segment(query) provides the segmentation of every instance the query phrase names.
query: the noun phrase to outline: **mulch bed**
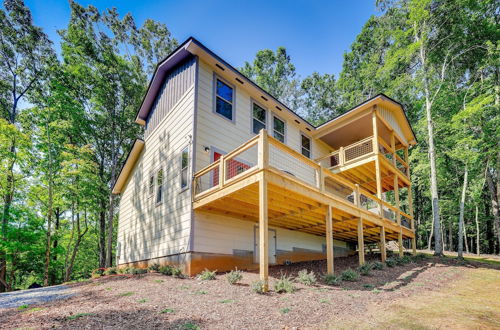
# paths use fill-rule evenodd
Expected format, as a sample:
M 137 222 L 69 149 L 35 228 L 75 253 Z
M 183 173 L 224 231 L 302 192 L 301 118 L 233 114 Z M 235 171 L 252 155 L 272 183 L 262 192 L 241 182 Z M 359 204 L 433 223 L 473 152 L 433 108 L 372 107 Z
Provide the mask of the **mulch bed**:
M 20 310 L 13 308 L 0 311 L 0 329 L 23 328 L 104 329 L 124 328 L 159 329 L 193 329 L 197 328 L 222 329 L 261 329 L 321 327 L 328 321 L 361 317 L 369 307 L 387 304 L 397 299 L 438 289 L 459 278 L 464 267 L 477 267 L 474 263 L 461 264 L 449 258 L 442 259 L 432 258 L 415 263 L 372 271 L 371 276 L 362 276 L 358 282 L 343 282 L 340 287 L 327 286 L 321 283 L 312 287 L 296 284 L 298 291 L 292 294 L 279 294 L 272 291 L 262 296 L 251 291 L 250 284 L 259 278 L 258 272 L 244 272 L 242 283 L 230 286 L 223 273 L 218 275 L 216 280 L 202 281 L 190 278 L 180 279 L 153 273 L 142 275 L 120 275 L 103 277 L 76 286 L 78 294 L 66 300 L 53 302 Z M 289 266 L 270 267 L 271 284 L 283 274 L 295 276 L 300 269 L 312 270 L 318 275 L 326 272 L 326 261 L 295 263 Z M 335 273 L 357 266 L 357 257 L 335 258 Z M 375 256 L 367 256 L 369 260 L 379 259 Z M 480 267 L 491 267 L 481 263 Z

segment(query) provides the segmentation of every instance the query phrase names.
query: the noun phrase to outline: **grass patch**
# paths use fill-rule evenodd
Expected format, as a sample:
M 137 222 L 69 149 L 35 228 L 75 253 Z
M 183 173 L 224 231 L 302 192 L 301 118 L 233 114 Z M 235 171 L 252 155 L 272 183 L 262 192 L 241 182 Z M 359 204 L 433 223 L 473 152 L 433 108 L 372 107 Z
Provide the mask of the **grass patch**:
M 162 283 L 165 281 L 161 280 L 156 280 L 153 282 L 160 284 L 158 283 Z
M 112 288 L 108 287 L 104 289 L 107 291 L 111 291 L 114 289 Z
M 77 314 L 71 315 L 66 318 L 68 320 L 73 320 L 83 317 L 87 316 L 91 316 L 95 314 L 89 313 L 79 313 Z
M 147 302 L 147 299 L 140 299 L 136 302 L 141 303 L 143 303 Z
M 374 288 L 375 287 L 371 284 L 365 284 L 364 283 L 363 288 L 370 289 Z
M 20 306 L 19 305 L 18 310 L 25 310 L 30 306 L 26 304 Z
M 207 291 L 202 290 L 198 290 L 196 291 L 192 294 L 199 295 L 203 295 L 207 294 Z
M 200 280 L 206 281 L 207 280 L 215 280 L 216 278 L 216 274 L 217 270 L 213 271 L 211 271 L 207 269 L 206 269 L 200 273 L 197 278 Z
M 181 327 L 181 329 L 186 330 L 197 330 L 201 328 L 197 325 L 191 322 L 188 322 L 184 324 Z
M 132 292 L 125 292 L 118 295 L 122 297 L 131 296 L 135 294 L 136 293 Z
M 190 288 L 190 286 L 188 285 L 181 285 L 180 288 L 182 290 L 186 290 Z
M 44 308 L 38 307 L 34 307 L 36 308 L 26 309 L 23 311 L 26 313 L 36 312 L 44 310 Z
M 326 299 L 320 299 L 319 302 L 321 303 L 330 304 L 330 300 Z
M 280 311 L 281 314 L 286 314 L 290 312 L 291 310 L 291 309 L 287 307 L 285 308 L 281 308 Z
M 232 299 L 223 299 L 225 300 L 221 300 L 218 302 L 226 304 L 227 303 L 232 303 L 235 301 Z
M 168 308 L 167 308 L 162 310 L 161 309 L 160 314 L 168 314 L 176 312 L 172 309 Z

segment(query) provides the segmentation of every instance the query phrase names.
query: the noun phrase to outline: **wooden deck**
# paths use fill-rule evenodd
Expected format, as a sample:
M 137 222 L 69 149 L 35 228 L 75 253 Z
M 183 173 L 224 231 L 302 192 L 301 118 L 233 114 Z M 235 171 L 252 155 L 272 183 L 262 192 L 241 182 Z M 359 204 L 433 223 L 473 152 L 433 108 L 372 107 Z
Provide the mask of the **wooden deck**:
M 402 239 L 415 239 L 413 217 L 371 193 L 378 184 L 357 184 L 350 180 L 349 169 L 328 168 L 304 156 L 270 136 L 263 130 L 260 134 L 195 174 L 193 185 L 193 206 L 195 210 L 230 216 L 259 223 L 260 239 L 260 266 L 262 280 L 267 281 L 267 226 L 279 227 L 328 237 L 326 241 L 327 247 L 328 271 L 333 273 L 333 238 L 340 240 L 357 242 L 360 256 L 360 263 L 364 263 L 364 242 L 381 242 L 383 260 L 385 260 L 385 241 L 390 240 L 398 240 L 402 252 Z M 380 164 L 384 162 L 379 154 L 362 156 L 357 162 Z M 398 180 L 402 173 L 391 180 L 397 186 L 405 186 L 405 179 Z M 407 219 L 407 228 L 401 224 L 401 218 Z M 348 166 L 353 165 L 344 163 L 338 166 Z M 384 189 L 390 189 L 391 185 L 387 184 Z

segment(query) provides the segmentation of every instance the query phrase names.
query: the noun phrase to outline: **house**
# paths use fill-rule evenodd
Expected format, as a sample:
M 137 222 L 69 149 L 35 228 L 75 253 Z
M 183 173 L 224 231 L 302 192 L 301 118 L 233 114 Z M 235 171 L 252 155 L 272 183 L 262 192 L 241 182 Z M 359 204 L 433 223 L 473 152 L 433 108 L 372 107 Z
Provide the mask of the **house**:
M 386 241 L 397 241 L 401 255 L 408 240 L 415 252 L 415 240 L 408 149 L 417 142 L 401 104 L 384 95 L 376 96 L 318 127 L 313 126 L 248 79 L 194 38 L 189 38 L 157 66 L 136 118 L 137 123 L 144 126 L 144 140 L 136 139 L 113 188 L 113 193 L 121 194 L 116 258 L 118 265 L 146 266 L 153 263 L 178 265 L 185 273 L 193 275 L 206 268 L 220 270 L 259 268 L 263 280 L 267 281 L 268 265 L 311 260 L 328 259 L 328 272 L 333 272 L 334 256 L 344 256 L 358 252 L 360 263 L 364 262 L 365 246 L 378 244 L 384 261 Z

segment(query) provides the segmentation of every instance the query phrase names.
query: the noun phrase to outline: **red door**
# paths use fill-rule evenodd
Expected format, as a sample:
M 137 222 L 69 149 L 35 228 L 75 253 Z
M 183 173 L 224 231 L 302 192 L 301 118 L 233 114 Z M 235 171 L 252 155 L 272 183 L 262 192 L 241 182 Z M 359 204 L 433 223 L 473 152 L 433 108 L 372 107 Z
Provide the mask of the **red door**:
M 227 162 L 228 169 L 227 167 L 226 170 L 226 179 L 230 179 L 235 176 L 247 170 L 250 166 L 244 163 L 232 159 Z M 215 170 L 214 168 L 213 181 L 212 183 L 214 187 L 215 186 L 219 184 L 219 170 L 217 167 Z M 221 154 L 217 152 L 214 152 L 214 162 L 218 160 L 221 156 Z

